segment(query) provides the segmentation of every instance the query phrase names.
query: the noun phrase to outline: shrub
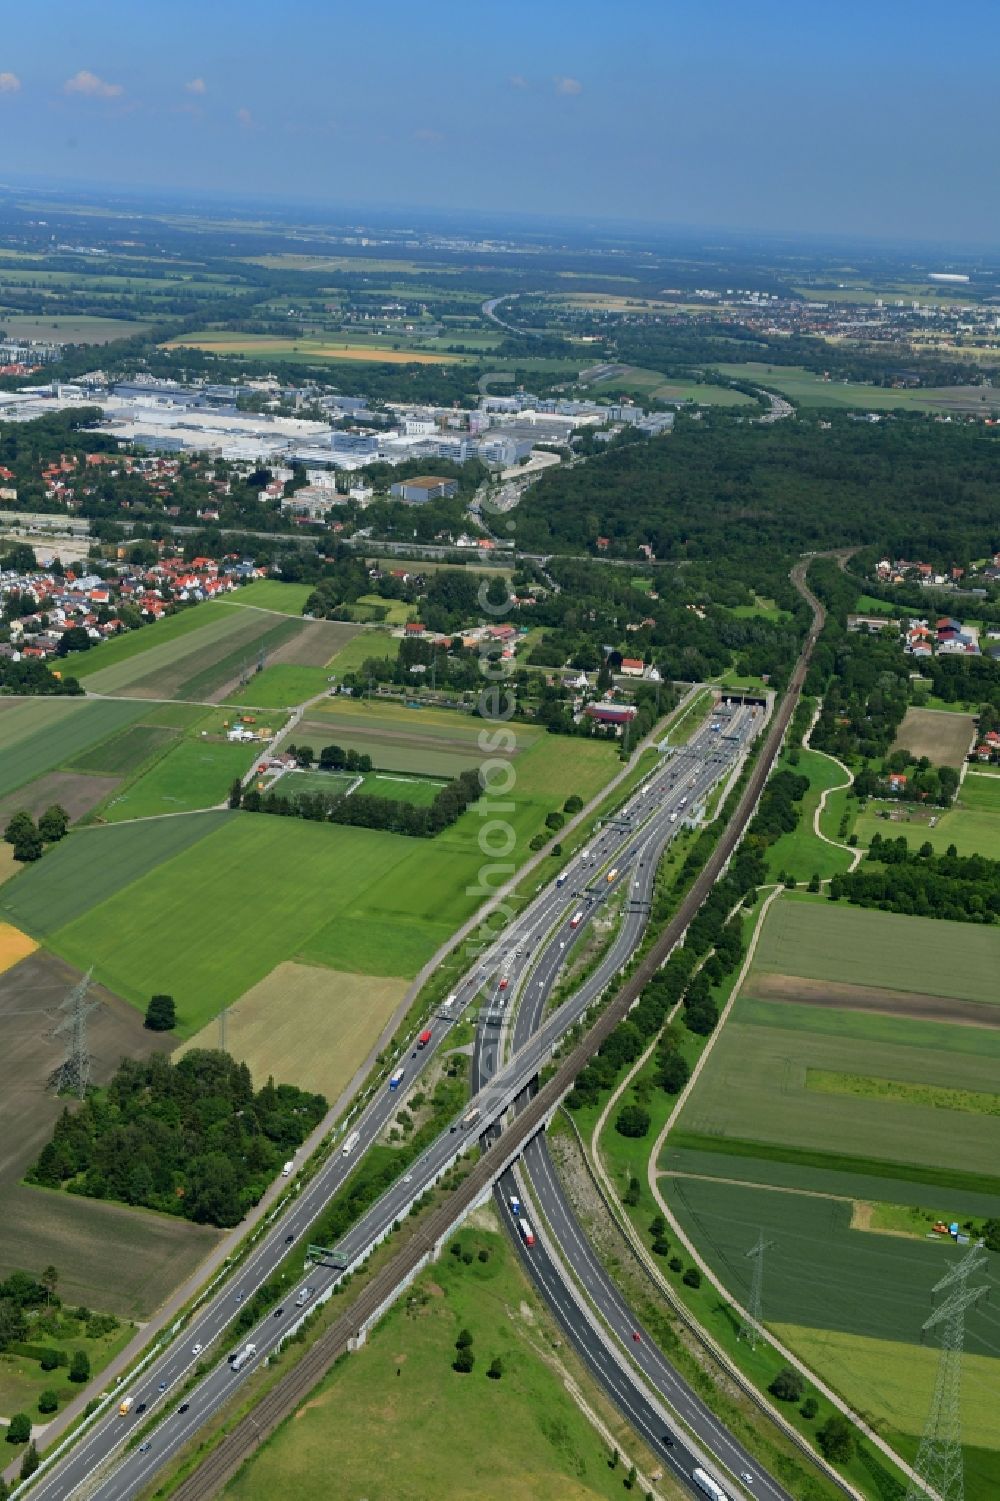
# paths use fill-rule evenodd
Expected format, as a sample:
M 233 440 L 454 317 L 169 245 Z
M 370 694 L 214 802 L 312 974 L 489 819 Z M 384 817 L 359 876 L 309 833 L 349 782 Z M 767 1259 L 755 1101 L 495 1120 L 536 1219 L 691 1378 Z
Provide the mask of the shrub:
M 165 1031 L 172 1030 L 176 1024 L 176 1016 L 175 1003 L 172 996 L 165 994 L 157 994 L 152 996 L 145 1013 L 144 1024 L 146 1029 L 157 1031 Z
M 814 1419 L 818 1411 L 818 1403 L 816 1399 L 810 1396 L 802 1403 L 800 1410 L 802 1417 L 808 1420 Z
M 455 1344 L 456 1349 L 463 1349 L 471 1347 L 473 1343 L 473 1337 L 471 1333 L 467 1328 L 463 1328 L 456 1339 Z
M 684 1284 L 695 1289 L 701 1287 L 702 1276 L 700 1271 L 696 1266 L 691 1266 L 685 1270 L 682 1279 Z
M 51 1389 L 45 1389 L 40 1394 L 38 1398 L 38 1409 L 40 1413 L 45 1414 L 55 1412 L 58 1406 L 58 1397 L 55 1391 Z
M 457 1351 L 456 1357 L 452 1364 L 452 1369 L 459 1373 L 466 1374 L 471 1372 L 474 1366 L 475 1360 L 475 1356 L 470 1348 L 462 1348 Z
M 797 1402 L 801 1400 L 804 1389 L 804 1380 L 801 1374 L 793 1368 L 787 1366 L 779 1370 L 768 1387 L 769 1392 L 779 1400 L 787 1402 Z
M 845 1463 L 853 1456 L 854 1444 L 851 1428 L 846 1419 L 839 1413 L 833 1413 L 817 1432 L 817 1442 L 824 1457 L 831 1461 Z
M 86 1383 L 90 1378 L 91 1373 L 89 1357 L 85 1351 L 79 1349 L 73 1353 L 70 1365 L 69 1376 L 70 1381 L 80 1384 Z
M 615 1122 L 615 1129 L 621 1135 L 627 1138 L 638 1139 L 646 1136 L 648 1132 L 651 1118 L 649 1112 L 640 1106 L 634 1105 L 622 1107 L 617 1116 Z
M 492 1362 L 487 1372 L 488 1379 L 497 1380 L 501 1379 L 503 1372 L 502 1362 L 498 1356 Z
M 60 1353 L 57 1349 L 47 1348 L 42 1351 L 39 1363 L 43 1371 L 50 1371 L 56 1369 L 60 1364 Z

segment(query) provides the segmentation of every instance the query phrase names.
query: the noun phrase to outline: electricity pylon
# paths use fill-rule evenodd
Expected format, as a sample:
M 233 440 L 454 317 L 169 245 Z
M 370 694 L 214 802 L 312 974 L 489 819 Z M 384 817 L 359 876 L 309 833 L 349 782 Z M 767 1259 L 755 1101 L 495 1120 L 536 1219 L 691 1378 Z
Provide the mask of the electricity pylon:
M 987 1286 L 969 1288 L 968 1278 L 987 1264 L 980 1241 L 934 1285 L 934 1294 L 950 1290 L 946 1298 L 922 1324 L 924 1334 L 937 1327 L 941 1327 L 941 1352 L 930 1410 L 914 1466 L 915 1478 L 911 1480 L 906 1495 L 906 1501 L 925 1501 L 929 1493 L 944 1501 L 964 1501 L 964 1471 L 961 1441 L 960 1390 L 966 1311 L 989 1291 Z
M 51 1081 L 57 1092 L 75 1094 L 81 1099 L 85 1098 L 90 1083 L 92 1062 L 87 1041 L 87 1024 L 89 1016 L 99 1007 L 100 1001 L 87 999 L 92 973 L 92 967 L 73 988 L 58 1009 L 64 1013 L 63 1018 L 55 1027 L 53 1035 L 67 1037 L 65 1059 L 53 1073 Z
M 744 1254 L 753 1261 L 751 1290 L 746 1317 L 740 1329 L 738 1337 L 745 1339 L 750 1343 L 751 1350 L 755 1350 L 758 1338 L 763 1337 L 762 1322 L 762 1294 L 765 1251 L 774 1245 L 773 1241 L 765 1241 L 761 1229 L 756 1243 Z

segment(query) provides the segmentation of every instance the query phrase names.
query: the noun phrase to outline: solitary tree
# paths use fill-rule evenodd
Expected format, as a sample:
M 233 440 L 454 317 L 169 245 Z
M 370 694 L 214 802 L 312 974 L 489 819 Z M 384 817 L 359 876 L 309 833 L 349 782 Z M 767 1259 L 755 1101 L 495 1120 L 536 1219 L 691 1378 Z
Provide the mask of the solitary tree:
M 780 1369 L 773 1379 L 768 1389 L 778 1400 L 790 1402 L 798 1402 L 802 1397 L 804 1386 L 804 1380 L 801 1374 L 793 1368 L 787 1366 Z
M 471 1348 L 464 1347 L 458 1349 L 455 1359 L 453 1363 L 453 1368 L 456 1372 L 466 1374 L 471 1372 L 474 1366 L 475 1361 L 475 1357 Z
M 463 1328 L 460 1332 L 455 1342 L 455 1347 L 460 1350 L 472 1347 L 473 1342 L 473 1337 L 471 1333 L 467 1328 Z
M 228 801 L 230 809 L 236 809 L 240 808 L 242 802 L 243 792 L 242 782 L 240 778 L 235 778 L 231 784 Z
M 40 1413 L 45 1414 L 51 1413 L 56 1411 L 58 1406 L 58 1397 L 55 1391 L 51 1389 L 45 1389 L 40 1394 L 38 1398 L 38 1408 Z
M 31 1442 L 22 1457 L 19 1475 L 22 1480 L 29 1478 L 38 1468 L 40 1462 L 35 1443 Z
M 144 1025 L 147 1029 L 157 1031 L 165 1031 L 172 1030 L 176 1024 L 175 1002 L 172 996 L 165 994 L 157 994 L 152 996 L 145 1014 Z
M 90 1378 L 91 1373 L 89 1357 L 85 1351 L 79 1350 L 73 1352 L 70 1366 L 69 1375 L 70 1381 L 80 1384 L 86 1383 Z
M 492 1380 L 500 1380 L 503 1373 L 502 1361 L 499 1357 L 495 1357 L 487 1371 L 488 1378 Z
M 67 833 L 71 817 L 61 805 L 53 804 L 48 807 L 39 818 L 38 833 L 45 842 L 51 843 L 60 841 Z
M 7 1442 L 13 1445 L 25 1443 L 29 1440 L 31 1432 L 31 1419 L 26 1413 L 15 1413 L 11 1418 L 8 1424 L 6 1435 Z
M 650 1113 L 642 1107 L 635 1105 L 630 1105 L 622 1108 L 615 1120 L 615 1128 L 618 1133 L 627 1138 L 639 1139 L 647 1135 L 650 1124 Z
M 47 1303 L 50 1302 L 58 1284 L 59 1276 L 57 1268 L 51 1264 L 44 1268 L 39 1278 L 39 1282 L 46 1292 L 46 1297 Z

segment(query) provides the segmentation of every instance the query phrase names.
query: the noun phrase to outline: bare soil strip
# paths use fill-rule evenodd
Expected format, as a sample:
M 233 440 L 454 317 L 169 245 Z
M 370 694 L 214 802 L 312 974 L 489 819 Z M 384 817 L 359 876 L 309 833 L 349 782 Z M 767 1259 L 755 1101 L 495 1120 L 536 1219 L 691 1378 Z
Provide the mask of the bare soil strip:
M 911 992 L 830 982 L 778 974 L 759 973 L 753 977 L 751 999 L 804 1004 L 830 1009 L 864 1011 L 918 1020 L 937 1021 L 1000 1029 L 1000 1007 L 982 1003 Z

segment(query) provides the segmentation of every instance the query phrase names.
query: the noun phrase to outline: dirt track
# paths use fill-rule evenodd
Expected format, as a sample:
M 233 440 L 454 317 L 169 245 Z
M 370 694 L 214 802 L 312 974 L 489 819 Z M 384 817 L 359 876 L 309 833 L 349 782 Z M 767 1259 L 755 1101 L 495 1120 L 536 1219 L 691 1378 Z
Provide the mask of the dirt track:
M 751 991 L 753 999 L 810 1005 L 822 1008 L 862 1011 L 912 1019 L 1000 1029 L 1000 1006 L 925 994 L 817 980 L 777 974 L 759 973 L 752 981 Z

